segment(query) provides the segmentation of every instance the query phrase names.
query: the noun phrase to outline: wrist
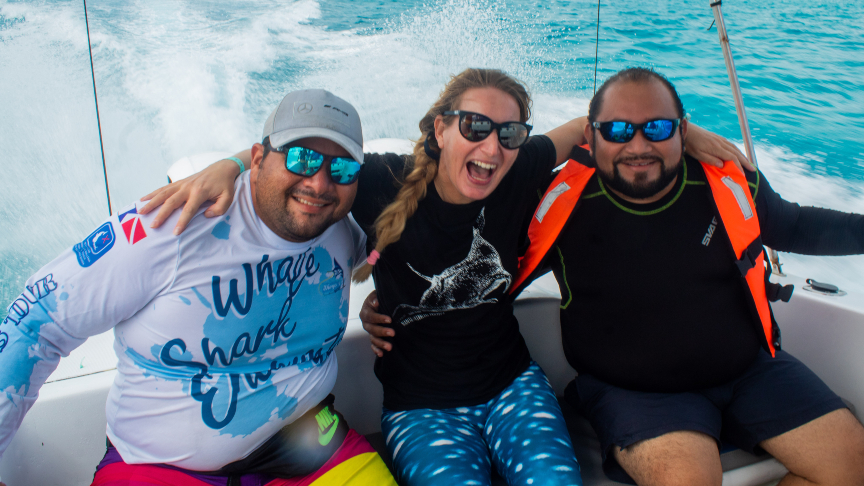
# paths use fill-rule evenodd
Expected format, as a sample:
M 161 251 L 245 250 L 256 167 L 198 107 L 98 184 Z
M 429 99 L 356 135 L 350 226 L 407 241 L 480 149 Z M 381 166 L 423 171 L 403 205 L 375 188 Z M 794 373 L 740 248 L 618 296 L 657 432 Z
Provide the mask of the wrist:
M 242 160 L 236 157 L 228 157 L 223 160 L 228 160 L 234 162 L 239 170 L 239 171 L 237 175 L 242 174 L 246 169 L 246 168 Z

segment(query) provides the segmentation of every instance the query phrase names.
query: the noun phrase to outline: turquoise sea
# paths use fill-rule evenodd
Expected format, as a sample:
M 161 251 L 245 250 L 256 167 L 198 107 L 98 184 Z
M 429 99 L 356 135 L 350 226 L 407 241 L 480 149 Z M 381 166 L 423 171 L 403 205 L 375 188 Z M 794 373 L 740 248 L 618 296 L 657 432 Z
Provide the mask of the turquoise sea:
M 714 19 L 707 1 L 600 1 L 599 47 L 597 43 L 597 1 L 457 0 L 417 1 L 275 0 L 176 1 L 158 0 L 89 0 L 87 6 L 110 199 L 115 211 L 164 183 L 167 166 L 182 156 L 213 150 L 239 150 L 258 140 L 265 116 L 288 90 L 324 87 L 353 102 L 363 118 L 366 138 L 417 137 L 416 124 L 450 75 L 470 66 L 499 67 L 523 79 L 534 93 L 534 125 L 538 134 L 585 112 L 594 86 L 595 48 L 599 82 L 620 68 L 637 65 L 651 66 L 666 74 L 677 86 L 694 122 L 739 142 L 741 138 L 716 29 L 706 30 Z M 10 302 L 27 277 L 64 249 L 84 238 L 108 213 L 82 1 L 0 1 L 0 302 Z M 774 188 L 790 201 L 864 213 L 864 13 L 860 0 L 726 0 L 723 8 L 756 145 L 758 162 Z M 785 271 L 864 292 L 864 257 L 803 257 L 781 254 Z

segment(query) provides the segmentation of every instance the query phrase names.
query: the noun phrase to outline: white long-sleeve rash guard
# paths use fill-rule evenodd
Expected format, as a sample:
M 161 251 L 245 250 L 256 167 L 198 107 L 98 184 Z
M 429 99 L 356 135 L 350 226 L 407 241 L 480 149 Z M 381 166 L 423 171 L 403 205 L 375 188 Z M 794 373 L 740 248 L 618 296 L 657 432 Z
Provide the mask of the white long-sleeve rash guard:
M 348 320 L 350 277 L 353 267 L 365 259 L 365 236 L 350 216 L 329 227 L 322 235 L 305 243 L 292 243 L 279 238 L 255 215 L 247 172 L 237 179 L 235 201 L 223 217 L 208 219 L 199 214 L 180 237 L 172 235 L 173 220 L 156 230 L 148 228 L 153 216 L 136 214 L 141 202 L 108 219 L 86 238 L 38 271 L 10 307 L 0 329 L 0 458 L 47 378 L 63 357 L 90 337 L 114 327 L 118 372 L 106 402 L 107 435 L 127 463 L 162 463 L 193 470 L 214 470 L 243 457 L 324 398 L 331 391 L 337 372 L 336 356 L 331 354 L 343 335 Z

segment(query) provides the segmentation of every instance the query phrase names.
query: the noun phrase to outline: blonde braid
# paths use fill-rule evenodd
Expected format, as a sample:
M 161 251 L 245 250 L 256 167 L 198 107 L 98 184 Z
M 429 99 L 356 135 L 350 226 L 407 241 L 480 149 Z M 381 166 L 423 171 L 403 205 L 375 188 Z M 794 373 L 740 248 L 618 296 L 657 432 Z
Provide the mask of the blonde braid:
M 422 137 L 416 141 L 413 153 L 413 163 L 409 162 L 410 170 L 395 198 L 382 212 L 375 221 L 375 232 L 376 236 L 375 251 L 382 253 L 387 246 L 400 240 L 407 221 L 417 209 L 419 203 L 426 195 L 428 185 L 433 182 L 437 174 L 438 162 L 427 154 L 424 143 L 428 145 L 432 152 L 441 154 L 434 133 L 434 120 L 446 111 L 457 109 L 462 95 L 471 88 L 494 87 L 512 96 L 519 103 L 521 121 L 527 121 L 530 116 L 530 97 L 523 85 L 500 70 L 470 68 L 457 75 L 452 77 L 440 95 L 438 100 L 421 120 L 419 126 Z M 352 281 L 364 282 L 371 275 L 373 266 L 367 263 L 353 273 Z M 452 118 L 443 122 L 448 126 L 454 122 Z

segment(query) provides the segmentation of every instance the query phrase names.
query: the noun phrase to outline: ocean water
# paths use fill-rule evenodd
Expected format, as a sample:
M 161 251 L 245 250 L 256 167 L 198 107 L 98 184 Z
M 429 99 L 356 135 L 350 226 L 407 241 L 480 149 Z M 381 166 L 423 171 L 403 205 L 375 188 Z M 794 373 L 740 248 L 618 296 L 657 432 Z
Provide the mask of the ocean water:
M 417 138 L 416 124 L 450 75 L 470 66 L 501 68 L 522 79 L 534 93 L 534 129 L 540 134 L 586 111 L 596 76 L 599 82 L 624 66 L 651 66 L 666 74 L 677 86 L 694 122 L 740 143 L 741 138 L 716 29 L 707 30 L 713 19 L 708 2 L 602 1 L 598 45 L 596 1 L 540 1 L 436 0 L 426 1 L 272 0 L 179 1 L 155 0 L 90 0 L 87 5 L 110 200 L 115 211 L 166 182 L 165 171 L 175 159 L 198 152 L 245 149 L 258 139 L 264 119 L 286 91 L 321 86 L 352 102 L 363 117 L 366 138 Z M 10 302 L 33 271 L 88 234 L 108 212 L 82 1 L 0 1 L 0 301 Z M 864 12 L 859 1 L 727 0 L 723 7 L 760 165 L 774 188 L 789 201 L 864 213 L 864 59 Z M 805 257 L 781 254 L 785 271 L 864 292 L 864 257 Z

